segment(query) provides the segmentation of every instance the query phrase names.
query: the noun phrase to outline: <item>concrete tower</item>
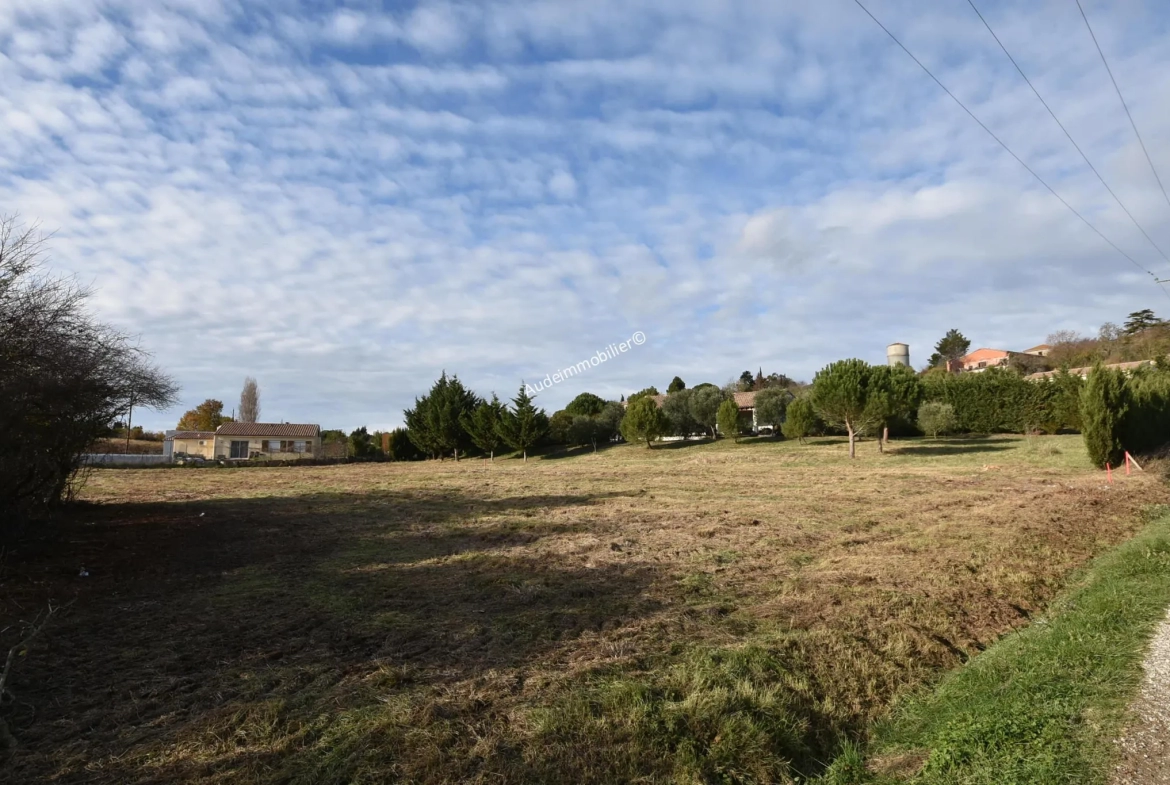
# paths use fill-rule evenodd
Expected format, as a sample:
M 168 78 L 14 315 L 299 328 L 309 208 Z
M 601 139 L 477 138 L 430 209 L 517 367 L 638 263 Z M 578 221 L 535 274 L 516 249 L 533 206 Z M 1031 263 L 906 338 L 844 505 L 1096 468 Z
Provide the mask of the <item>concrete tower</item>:
M 902 343 L 892 343 L 887 348 L 887 359 L 889 367 L 893 367 L 897 365 L 910 366 L 909 345 Z

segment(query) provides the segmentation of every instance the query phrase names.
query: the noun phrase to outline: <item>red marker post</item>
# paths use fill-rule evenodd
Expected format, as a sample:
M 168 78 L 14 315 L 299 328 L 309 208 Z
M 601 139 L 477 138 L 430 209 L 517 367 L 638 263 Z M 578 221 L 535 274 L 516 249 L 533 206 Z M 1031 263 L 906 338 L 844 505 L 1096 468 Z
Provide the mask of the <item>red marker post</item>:
M 1106 465 L 1107 473 L 1107 482 L 1112 485 L 1112 480 L 1111 467 L 1108 461 Z

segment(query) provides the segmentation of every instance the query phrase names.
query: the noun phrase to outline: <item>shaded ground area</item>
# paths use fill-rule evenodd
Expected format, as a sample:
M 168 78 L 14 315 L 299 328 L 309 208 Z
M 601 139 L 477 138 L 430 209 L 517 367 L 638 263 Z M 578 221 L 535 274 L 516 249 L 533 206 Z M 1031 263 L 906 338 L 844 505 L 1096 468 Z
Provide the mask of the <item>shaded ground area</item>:
M 54 542 L 16 544 L 0 577 L 1 629 L 8 635 L 48 600 L 76 599 L 18 665 L 4 713 L 17 744 L 0 773 L 17 781 L 98 782 L 611 781 L 740 778 L 779 781 L 826 761 L 843 738 L 861 733 L 898 693 L 960 662 L 1042 608 L 1072 568 L 1136 530 L 1140 506 L 1167 496 L 1153 477 L 1131 477 L 1110 489 L 1087 467 L 1077 439 L 999 440 L 972 443 L 983 450 L 933 453 L 930 444 L 906 443 L 883 457 L 864 444 L 860 461 L 847 461 L 844 444 L 709 444 L 665 451 L 625 446 L 563 460 L 398 464 L 262 469 L 100 470 L 86 492 L 91 504 L 64 522 Z

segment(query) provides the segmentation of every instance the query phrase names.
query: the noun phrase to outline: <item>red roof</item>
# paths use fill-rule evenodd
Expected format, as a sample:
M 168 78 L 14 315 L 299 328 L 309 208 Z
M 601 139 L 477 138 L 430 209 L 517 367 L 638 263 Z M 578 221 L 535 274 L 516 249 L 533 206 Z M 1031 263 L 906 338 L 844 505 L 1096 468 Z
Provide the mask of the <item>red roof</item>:
M 318 437 L 320 429 L 318 425 L 312 424 L 270 423 L 251 423 L 233 422 L 221 425 L 216 431 L 216 435 L 233 436 L 241 436 L 265 438 L 272 437 Z
M 176 431 L 171 438 L 174 439 L 182 439 L 186 440 L 201 439 L 205 440 L 213 438 L 215 436 L 215 432 L 196 431 Z

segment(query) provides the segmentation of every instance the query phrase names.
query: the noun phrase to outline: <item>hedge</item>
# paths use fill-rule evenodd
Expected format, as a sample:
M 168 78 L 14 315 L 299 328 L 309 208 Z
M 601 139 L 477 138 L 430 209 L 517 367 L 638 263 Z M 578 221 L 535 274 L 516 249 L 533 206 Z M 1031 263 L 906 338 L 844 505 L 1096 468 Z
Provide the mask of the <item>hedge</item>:
M 950 404 L 955 411 L 956 431 L 962 433 L 1025 433 L 1038 430 L 1053 433 L 1062 430 L 1079 430 L 1081 425 L 1079 399 L 1083 380 L 1066 372 L 1057 373 L 1045 380 L 1031 382 L 1012 370 L 992 368 L 980 373 L 954 374 L 927 374 L 923 379 L 926 401 L 936 401 Z

